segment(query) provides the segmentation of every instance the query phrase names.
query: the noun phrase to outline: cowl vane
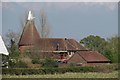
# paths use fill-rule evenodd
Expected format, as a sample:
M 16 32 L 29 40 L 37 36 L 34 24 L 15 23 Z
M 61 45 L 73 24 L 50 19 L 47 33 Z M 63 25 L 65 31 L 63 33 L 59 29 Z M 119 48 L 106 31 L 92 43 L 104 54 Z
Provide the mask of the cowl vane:
M 32 11 L 29 11 L 27 20 L 32 20 L 36 17 L 33 17 Z

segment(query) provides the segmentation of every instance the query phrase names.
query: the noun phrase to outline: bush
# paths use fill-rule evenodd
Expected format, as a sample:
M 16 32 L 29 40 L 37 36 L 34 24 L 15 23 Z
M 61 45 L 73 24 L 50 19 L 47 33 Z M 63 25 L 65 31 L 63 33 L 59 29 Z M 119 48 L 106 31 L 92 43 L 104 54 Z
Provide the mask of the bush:
M 14 75 L 12 74 L 17 75 L 25 75 L 40 74 L 53 74 L 57 73 L 62 74 L 68 72 L 110 72 L 115 70 L 119 70 L 118 69 L 117 65 L 113 64 L 115 65 L 108 65 L 96 66 L 92 67 L 88 66 L 82 67 L 73 67 L 59 68 L 37 68 L 31 69 L 33 68 L 9 68 L 7 69 L 3 68 L 2 71 L 3 69 L 2 74 L 8 74 L 12 75 L 10 74 Z
M 113 71 L 118 70 L 118 64 L 109 64 L 107 65 L 103 65 L 95 66 L 95 71 L 98 72 L 109 72 Z
M 42 63 L 42 67 L 47 68 L 51 68 L 58 67 L 58 65 L 56 61 L 54 59 L 50 58 L 46 58 L 44 62 Z
M 27 64 L 21 61 L 15 61 L 17 62 L 9 61 L 9 63 L 8 67 L 13 68 L 27 68 Z
M 76 63 L 71 63 L 70 62 L 69 67 L 76 67 Z
M 39 68 L 41 69 L 35 68 L 34 69 L 28 68 L 9 68 L 7 69 L 3 68 L 2 71 L 3 69 L 2 74 L 8 74 L 21 75 L 26 75 L 39 74 L 50 74 L 59 73 L 72 72 L 88 72 L 93 70 L 93 68 L 89 67 L 76 67 L 72 68 L 68 67 L 70 68 Z
M 39 59 L 33 59 L 32 62 L 34 64 L 40 64 L 40 63 Z

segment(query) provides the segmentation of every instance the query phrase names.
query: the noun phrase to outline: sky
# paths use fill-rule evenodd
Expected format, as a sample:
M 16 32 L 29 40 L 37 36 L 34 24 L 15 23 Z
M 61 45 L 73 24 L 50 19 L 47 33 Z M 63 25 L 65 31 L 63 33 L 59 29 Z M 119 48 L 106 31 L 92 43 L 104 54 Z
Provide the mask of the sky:
M 40 11 L 43 10 L 44 10 L 47 16 L 47 19 L 51 29 L 51 36 L 49 37 L 56 38 L 73 38 L 77 40 L 78 41 L 90 35 L 96 35 L 100 36 L 104 38 L 108 38 L 118 34 L 118 9 L 117 2 L 2 2 L 2 34 L 3 36 L 8 33 L 9 30 L 16 32 L 22 31 L 21 28 L 21 22 L 25 24 L 25 17 L 28 13 L 29 10 L 31 10 L 35 19 L 34 19 L 36 27 L 38 30 L 39 32 L 40 22 Z M 1 12 L 0 14 L 1 16 Z

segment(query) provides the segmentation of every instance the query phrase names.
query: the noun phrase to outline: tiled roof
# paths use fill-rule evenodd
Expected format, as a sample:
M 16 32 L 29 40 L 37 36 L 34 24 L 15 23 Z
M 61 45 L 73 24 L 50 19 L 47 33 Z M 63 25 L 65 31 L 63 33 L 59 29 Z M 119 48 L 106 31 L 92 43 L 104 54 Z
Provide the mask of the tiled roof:
M 86 50 L 86 48 L 85 48 L 79 43 L 75 40 L 73 39 L 68 39 L 66 40 L 67 50 Z
M 87 63 L 85 59 L 84 61 L 84 57 L 83 59 L 79 54 L 80 53 L 74 53 L 76 54 L 72 54 L 74 55 L 70 57 L 67 61 L 69 63 Z
M 97 52 L 91 51 L 80 51 L 75 53 L 74 53 L 72 57 L 71 57 L 67 60 L 69 64 L 70 63 L 72 62 L 73 63 L 102 63 L 107 62 L 107 63 L 111 61 L 109 60 L 101 54 Z
M 29 20 L 27 21 L 22 33 L 19 43 L 19 45 L 30 45 L 35 43 L 39 41 L 40 38 L 36 28 L 35 27 L 34 21 L 33 20 Z
M 73 39 L 69 39 L 59 38 L 40 38 L 39 41 L 39 43 L 37 43 L 39 49 L 45 51 L 53 51 L 57 50 L 61 51 L 70 50 L 87 50 L 82 46 L 78 43 L 78 42 Z
M 91 51 L 81 51 L 79 52 L 78 52 L 80 56 L 86 60 L 88 62 L 102 62 L 111 61 L 109 60 L 104 56 L 100 53 L 99 52 Z

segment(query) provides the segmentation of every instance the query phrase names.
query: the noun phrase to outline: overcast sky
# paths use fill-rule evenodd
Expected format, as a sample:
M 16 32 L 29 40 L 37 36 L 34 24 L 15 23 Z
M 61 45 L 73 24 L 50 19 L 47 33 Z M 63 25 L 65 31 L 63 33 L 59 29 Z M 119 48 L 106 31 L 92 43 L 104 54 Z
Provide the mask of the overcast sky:
M 2 35 L 4 35 L 10 30 L 17 32 L 19 32 L 21 27 L 21 21 L 25 19 L 25 14 L 27 14 L 29 10 L 32 10 L 33 14 L 35 17 L 35 21 L 37 29 L 39 29 L 39 25 L 40 11 L 42 8 L 46 12 L 48 21 L 51 27 L 51 37 L 56 38 L 73 38 L 77 40 L 78 41 L 83 38 L 89 35 L 96 35 L 100 36 L 104 38 L 108 38 L 112 36 L 117 35 L 118 31 L 118 10 L 117 1 L 116 3 L 110 2 L 103 3 L 97 2 L 84 2 L 86 3 L 80 2 L 61 2 L 57 3 L 47 2 L 48 3 L 42 2 L 3 2 L 2 5 Z

